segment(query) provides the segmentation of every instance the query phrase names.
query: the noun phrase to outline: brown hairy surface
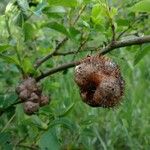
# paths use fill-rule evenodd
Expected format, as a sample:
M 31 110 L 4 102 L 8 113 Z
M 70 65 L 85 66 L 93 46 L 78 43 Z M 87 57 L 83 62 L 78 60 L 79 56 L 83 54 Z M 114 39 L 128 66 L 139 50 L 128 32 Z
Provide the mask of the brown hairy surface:
M 49 104 L 50 97 L 49 99 L 49 97 L 42 94 L 42 90 L 41 87 L 37 84 L 35 79 L 30 77 L 27 77 L 29 78 L 23 80 L 20 85 L 16 88 L 16 92 L 18 95 L 20 99 L 23 103 L 24 112 L 29 115 L 31 115 L 38 111 L 40 109 L 38 108 Z
M 79 87 L 82 100 L 89 105 L 93 107 L 101 107 L 108 108 L 113 107 L 119 104 L 123 95 L 124 91 L 124 84 L 125 84 L 119 68 L 117 64 L 113 62 L 110 58 L 103 56 L 90 56 L 86 58 L 75 68 L 75 81 Z

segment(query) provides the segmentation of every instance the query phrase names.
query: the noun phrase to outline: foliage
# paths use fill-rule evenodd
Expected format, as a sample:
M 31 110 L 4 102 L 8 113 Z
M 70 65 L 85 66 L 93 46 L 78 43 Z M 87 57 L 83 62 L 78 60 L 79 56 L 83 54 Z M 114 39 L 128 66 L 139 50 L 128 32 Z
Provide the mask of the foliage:
M 100 49 L 106 45 L 114 38 L 118 40 L 134 39 L 139 36 L 150 35 L 150 0 L 126 0 L 122 1 L 118 0 L 47 0 L 5 0 L 0 2 L 0 31 L 1 29 L 0 39 L 0 112 L 17 101 L 17 96 L 14 90 L 22 78 L 22 75 L 30 75 L 37 77 L 43 72 L 58 65 L 75 60 L 79 60 L 85 56 L 98 53 Z M 15 149 L 37 149 L 46 150 L 73 149 L 90 150 L 94 149 L 115 150 L 130 149 L 134 150 L 139 149 L 150 150 L 150 131 L 149 127 L 150 119 L 150 105 L 148 105 L 150 97 L 149 91 L 150 89 L 150 63 L 149 59 L 150 53 L 150 44 L 144 44 L 139 46 L 124 47 L 111 52 L 107 55 L 116 61 L 120 66 L 121 70 L 126 82 L 126 90 L 122 105 L 114 109 L 92 108 L 82 103 L 78 89 L 74 82 L 74 69 L 67 69 L 62 72 L 51 76 L 41 81 L 43 87 L 43 91 L 51 96 L 52 101 L 49 105 L 42 108 L 37 114 L 30 116 L 25 115 L 20 104 L 12 107 L 0 116 L 0 149 L 8 150 Z M 54 51 L 58 45 L 65 39 L 66 40 L 50 59 L 37 68 L 35 66 L 37 60 L 46 56 Z M 73 52 L 69 56 L 67 52 Z

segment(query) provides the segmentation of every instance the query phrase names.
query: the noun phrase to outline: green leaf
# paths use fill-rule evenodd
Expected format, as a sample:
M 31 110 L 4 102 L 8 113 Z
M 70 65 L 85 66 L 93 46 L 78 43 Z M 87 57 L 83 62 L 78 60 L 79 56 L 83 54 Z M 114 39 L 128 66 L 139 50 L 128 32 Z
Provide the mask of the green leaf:
M 77 35 L 81 34 L 80 33 L 80 31 L 79 31 L 73 27 L 71 27 L 69 28 L 70 36 L 73 40 L 76 40 Z
M 0 43 L 0 52 L 2 52 L 6 50 L 6 49 L 10 47 L 11 46 L 7 44 L 1 45 Z
M 61 18 L 67 13 L 67 12 L 65 8 L 61 6 L 51 6 L 53 7 L 49 7 L 44 9 L 44 13 L 49 17 L 54 18 L 58 18 L 56 19 Z
M 92 16 L 95 18 L 99 17 L 99 16 L 101 12 L 100 6 L 101 5 L 97 4 L 93 6 L 92 11 Z
M 135 57 L 134 64 L 134 65 L 138 64 L 143 57 L 147 55 L 150 51 L 150 45 L 145 47 L 140 51 L 139 51 Z
M 113 18 L 117 15 L 118 11 L 116 8 L 112 7 L 109 13 L 111 18 Z
M 138 12 L 150 12 L 150 0 L 144 0 L 142 1 L 141 1 L 137 3 L 132 7 L 131 6 L 131 11 Z
M 34 115 L 33 115 L 31 119 L 33 124 L 37 126 L 38 128 L 43 129 L 44 129 L 44 130 L 48 128 L 47 124 L 42 121 L 38 116 Z
M 29 9 L 29 5 L 27 0 L 17 0 L 17 2 L 19 6 L 19 7 L 26 16 L 27 14 Z
M 2 54 L 0 54 L 0 58 L 7 62 L 7 63 L 14 64 L 18 66 L 19 66 L 19 61 L 14 57 L 7 56 Z
M 85 4 L 88 4 L 92 1 L 90 0 L 83 0 L 84 5 Z
M 39 146 L 41 150 L 53 150 L 51 149 L 56 150 L 60 150 L 60 144 L 56 135 L 56 131 L 55 128 L 52 128 L 50 129 L 41 136 L 39 142 Z
M 11 144 L 12 139 L 11 134 L 7 132 L 3 132 L 5 133 L 0 133 L 0 149 L 8 150 L 12 150 L 13 149 L 12 142 Z
M 124 18 L 122 19 L 119 18 L 117 21 L 117 25 L 120 26 L 129 26 L 129 22 L 130 24 L 129 20 Z
M 104 23 L 105 20 L 104 15 L 103 9 L 101 5 L 99 4 L 95 4 L 97 5 L 94 5 L 92 9 L 91 18 L 93 22 L 93 23 L 97 24 L 101 24 Z
M 4 105 L 2 106 L 6 108 L 7 107 L 16 102 L 17 96 L 15 93 L 9 93 L 9 94 L 4 96 L 3 98 L 1 95 L 0 99 L 1 97 L 1 104 Z
M 31 60 L 32 59 L 26 58 L 25 57 L 22 63 L 23 69 L 25 73 L 30 73 L 34 72 L 34 70 Z
M 48 3 L 51 5 L 62 6 L 69 7 L 73 7 L 77 6 L 77 0 L 48 0 Z
M 64 117 L 70 113 L 73 108 L 74 104 L 73 102 L 71 105 L 70 103 L 70 106 L 61 114 L 57 116 L 59 117 Z
M 56 22 L 51 22 L 43 25 L 47 27 L 48 27 L 57 31 L 67 36 L 70 36 L 68 31 L 67 30 L 63 25 Z
M 87 22 L 83 20 L 81 25 L 85 27 L 90 29 L 90 24 Z
M 17 14 L 14 19 L 14 23 L 19 26 L 22 27 L 22 26 L 24 22 L 24 16 L 22 12 L 21 12 Z
M 60 6 L 53 6 L 51 7 L 46 8 L 45 7 L 44 12 L 49 13 L 67 13 L 66 9 L 64 7 Z
M 55 126 L 60 125 L 68 129 L 72 132 L 75 132 L 73 131 L 77 130 L 77 126 L 76 126 L 75 122 L 74 122 L 67 118 L 62 118 L 64 117 L 57 119 L 53 121 L 50 125 L 51 128 Z
M 23 26 L 23 30 L 25 39 L 25 41 L 33 39 L 33 38 L 35 34 L 35 29 L 33 25 L 29 23 L 25 23 Z
M 47 5 L 47 3 L 43 1 L 44 2 L 39 3 L 34 12 L 37 16 L 40 16 L 41 15 L 43 10 Z

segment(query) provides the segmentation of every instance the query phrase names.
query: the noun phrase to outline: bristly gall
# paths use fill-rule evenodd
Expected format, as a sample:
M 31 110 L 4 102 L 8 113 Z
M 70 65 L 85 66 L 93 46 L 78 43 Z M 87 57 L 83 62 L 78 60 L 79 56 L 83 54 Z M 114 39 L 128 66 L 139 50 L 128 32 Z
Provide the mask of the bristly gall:
M 93 107 L 99 107 L 110 108 L 118 105 L 120 102 L 122 98 L 124 91 L 124 85 L 125 83 L 122 76 L 118 65 L 109 58 L 104 56 L 91 56 L 84 59 L 83 60 L 75 69 L 75 81 L 79 87 L 80 89 L 80 94 L 83 101 L 89 105 Z

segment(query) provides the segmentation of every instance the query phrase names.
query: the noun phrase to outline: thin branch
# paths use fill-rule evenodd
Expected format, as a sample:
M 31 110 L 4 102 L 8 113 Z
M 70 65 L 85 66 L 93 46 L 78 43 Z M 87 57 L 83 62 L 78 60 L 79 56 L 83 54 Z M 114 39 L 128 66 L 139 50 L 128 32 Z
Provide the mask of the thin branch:
M 35 65 L 34 65 L 36 69 L 39 67 L 46 61 L 56 54 L 59 49 L 68 41 L 68 37 L 65 37 L 56 47 L 53 52 L 49 54 L 43 58 L 40 59 L 36 61 Z M 74 26 L 76 24 L 84 10 L 85 10 L 86 6 L 85 4 L 80 10 L 79 13 L 76 18 L 73 24 L 71 25 Z
M 89 37 L 89 35 L 86 37 L 87 38 L 82 41 L 81 42 L 81 43 L 75 54 L 73 58 L 74 61 L 75 58 L 77 53 L 79 53 L 87 42 Z
M 62 52 L 58 52 L 53 55 L 56 56 L 64 56 L 71 55 L 79 53 L 91 52 L 95 52 L 100 50 L 103 45 L 103 44 L 97 47 L 98 48 L 92 47 L 86 47 L 82 50 L 78 51 L 78 50 L 75 51 L 71 50 L 73 51 Z
M 120 41 L 115 41 L 109 44 L 104 48 L 100 51 L 100 54 L 104 55 L 105 54 L 115 49 L 128 46 L 136 45 L 140 45 L 146 43 L 150 43 L 150 34 L 149 36 L 137 37 L 133 39 L 131 39 Z
M 79 12 L 72 25 L 75 25 L 79 19 L 81 15 L 85 9 L 86 7 L 86 5 L 82 6 L 80 10 L 79 11 Z
M 115 26 L 112 22 L 111 26 L 112 32 L 112 42 L 116 40 L 116 34 L 115 30 Z
M 114 41 L 111 43 L 107 45 L 107 46 L 100 50 L 99 55 L 103 55 L 115 49 L 128 46 L 136 45 L 140 45 L 146 43 L 150 43 L 150 35 L 147 36 L 134 38 L 135 39 L 130 39 L 122 41 Z M 68 63 L 66 63 L 62 65 L 55 67 L 47 71 L 42 73 L 40 76 L 36 77 L 36 80 L 39 81 L 42 79 L 43 79 L 55 73 L 71 68 L 76 66 L 80 64 L 81 63 L 81 59 L 80 61 L 75 61 Z M 17 101 L 19 102 L 16 102 L 6 108 L 5 108 L 2 110 L 0 110 L 0 116 L 5 112 L 7 111 L 14 106 L 20 103 L 24 103 L 21 101 Z M 101 48 L 96 48 L 96 50 L 98 50 Z
M 117 40 L 119 40 L 128 30 L 132 28 L 133 25 L 130 24 L 129 26 L 118 35 Z
M 133 28 L 134 25 L 140 21 L 140 19 L 144 17 L 143 15 L 141 16 L 140 17 L 135 19 L 132 23 L 130 23 L 128 27 L 120 33 L 116 39 L 119 40 L 126 32 L 132 28 Z
M 41 64 L 48 60 L 50 58 L 54 55 L 56 54 L 54 53 L 58 53 L 57 52 L 65 43 L 68 39 L 66 36 L 56 47 L 53 52 L 42 58 L 38 60 L 37 61 L 35 65 L 35 67 L 36 69 L 41 66 Z
M 1 131 L 1 133 L 5 131 L 8 127 L 14 118 L 16 114 L 14 114 L 9 120 Z
M 63 56 L 75 54 L 78 52 L 76 51 L 70 51 L 66 52 L 58 52 L 53 55 L 55 56 Z
M 38 81 L 52 74 L 56 73 L 60 71 L 62 71 L 66 69 L 71 68 L 81 63 L 79 62 L 81 61 L 73 61 L 75 62 L 66 63 L 57 67 L 53 68 L 46 72 L 42 74 L 38 77 L 37 76 L 36 81 Z
M 97 49 L 88 49 L 88 48 L 85 50 L 77 51 L 73 51 L 63 52 L 59 52 L 53 55 L 56 56 L 64 56 L 71 55 L 83 52 L 90 52 L 97 51 Z
M 101 50 L 100 50 L 99 54 L 102 55 L 103 55 L 115 49 L 128 46 L 136 45 L 140 45 L 146 43 L 150 43 L 150 34 L 149 36 L 139 37 L 132 39 L 130 39 L 122 41 L 114 41 L 106 46 L 106 47 Z M 37 82 L 38 81 L 48 76 L 53 74 L 64 70 L 75 66 L 79 64 L 80 64 L 81 61 L 76 61 L 74 62 L 66 63 L 57 67 L 55 67 L 45 72 L 41 75 L 36 78 Z

